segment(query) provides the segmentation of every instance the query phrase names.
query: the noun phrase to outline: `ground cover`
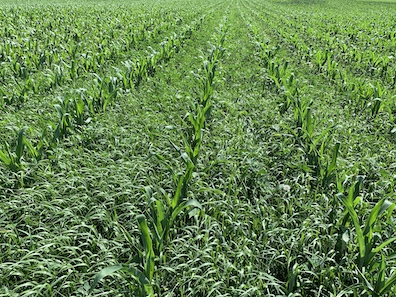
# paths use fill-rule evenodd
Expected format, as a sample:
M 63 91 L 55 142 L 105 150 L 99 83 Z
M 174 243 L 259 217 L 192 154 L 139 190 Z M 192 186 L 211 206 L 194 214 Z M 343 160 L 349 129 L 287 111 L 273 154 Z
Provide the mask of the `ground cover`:
M 0 296 L 392 296 L 396 293 L 395 248 L 395 115 L 394 14 L 396 6 L 393 2 L 337 1 L 196 1 L 126 2 L 121 0 L 80 3 L 73 1 L 50 3 L 5 3 L 0 9 L 1 20 L 0 51 Z

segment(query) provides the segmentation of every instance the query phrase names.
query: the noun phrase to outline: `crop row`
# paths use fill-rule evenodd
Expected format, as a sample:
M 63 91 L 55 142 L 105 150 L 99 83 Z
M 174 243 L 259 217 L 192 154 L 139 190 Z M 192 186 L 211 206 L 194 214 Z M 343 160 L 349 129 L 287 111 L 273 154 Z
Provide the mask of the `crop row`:
M 323 21 L 310 18 L 310 22 L 301 20 L 304 16 L 299 15 L 290 20 L 275 18 L 273 14 L 261 10 L 260 19 L 265 16 L 266 22 L 282 24 L 274 29 L 274 33 L 278 35 L 284 47 L 290 48 L 291 51 L 297 52 L 301 60 L 307 63 L 319 74 L 326 76 L 332 84 L 337 86 L 339 91 L 345 93 L 358 113 L 369 109 L 371 117 L 375 117 L 382 110 L 389 113 L 390 118 L 393 118 L 394 108 L 392 93 L 396 80 L 396 69 L 392 62 L 393 58 L 392 52 L 377 44 L 374 46 L 383 48 L 386 53 L 381 53 L 370 51 L 366 53 L 361 50 L 362 46 L 355 40 L 351 46 L 339 47 L 344 44 L 340 38 L 350 35 L 350 31 L 356 30 L 353 26 L 344 28 L 341 30 L 333 29 L 337 32 L 328 32 L 328 26 L 323 26 Z M 379 28 L 369 25 L 370 31 L 364 36 L 377 36 Z M 384 38 L 375 38 L 389 46 L 394 41 Z M 361 23 L 357 26 L 362 30 L 369 24 Z M 353 56 L 356 61 L 349 60 L 347 56 Z M 367 40 L 363 38 L 362 43 L 368 44 Z
M 91 73 L 99 73 L 104 71 L 104 67 L 133 59 L 138 60 L 144 47 L 150 45 L 155 49 L 153 45 L 160 42 L 163 34 L 172 30 L 179 33 L 179 29 L 184 27 L 184 23 L 190 19 L 183 19 L 175 13 L 164 14 L 161 10 L 140 14 L 140 20 L 136 20 L 135 15 L 126 14 L 120 10 L 114 21 L 109 25 L 98 30 L 98 23 L 88 23 L 76 17 L 68 19 L 58 18 L 56 23 L 52 22 L 44 25 L 42 30 L 30 32 L 26 27 L 35 26 L 35 22 L 29 21 L 28 17 L 23 18 L 27 23 L 19 23 L 19 29 L 27 35 L 8 32 L 0 45 L 0 58 L 1 66 L 0 77 L 1 87 L 0 91 L 1 105 L 15 104 L 21 106 L 30 96 L 46 94 L 53 91 L 56 87 L 69 84 L 78 79 L 83 80 L 89 78 Z M 78 10 L 71 13 L 64 12 L 64 15 L 82 15 L 93 19 L 104 11 L 93 11 L 87 16 Z M 34 15 L 47 19 L 54 11 L 49 9 Z M 55 36 L 51 34 L 53 27 L 62 28 Z M 63 22 L 76 24 L 72 27 L 61 27 Z M 15 14 L 23 15 L 32 11 L 16 11 Z M 129 24 L 127 28 L 120 26 L 121 22 Z
M 315 123 L 311 106 L 313 101 L 308 97 L 301 97 L 301 81 L 295 78 L 294 71 L 290 69 L 289 62 L 282 57 L 280 46 L 272 45 L 271 41 L 261 41 L 260 30 L 250 23 L 249 28 L 254 41 L 257 45 L 257 55 L 261 64 L 266 70 L 270 80 L 280 95 L 279 109 L 282 114 L 291 107 L 293 112 L 295 123 L 295 128 L 289 127 L 283 127 L 297 138 L 297 142 L 305 153 L 307 166 L 321 183 L 317 190 L 328 192 L 332 184 L 337 185 L 338 194 L 334 197 L 333 209 L 340 203 L 347 209 L 338 219 L 332 211 L 330 219 L 337 228 L 330 230 L 330 234 L 338 234 L 338 239 L 335 247 L 338 260 L 350 253 L 358 253 L 356 260 L 361 271 L 368 271 L 361 274 L 362 282 L 367 284 L 367 290 L 371 291 L 373 295 L 379 296 L 391 291 L 396 281 L 396 275 L 391 273 L 391 269 L 387 262 L 385 251 L 388 245 L 392 244 L 396 239 L 392 237 L 382 243 L 376 243 L 372 236 L 374 229 L 379 230 L 376 226 L 382 224 L 379 219 L 382 212 L 390 214 L 395 206 L 392 202 L 383 198 L 373 207 L 363 229 L 356 208 L 360 200 L 359 193 L 363 179 L 359 179 L 348 191 L 344 187 L 346 177 L 342 173 L 344 168 L 337 168 L 337 160 L 340 144 L 336 144 L 330 157 L 325 156 L 328 149 L 329 139 L 334 138 L 329 135 L 332 128 L 327 128 L 322 133 L 315 132 Z M 371 87 L 372 91 L 369 97 L 376 102 L 371 108 L 371 116 L 377 116 L 380 106 L 380 102 L 382 95 L 381 86 Z M 350 249 L 344 248 L 347 243 L 344 237 L 346 232 L 350 232 L 348 220 L 354 225 L 356 234 L 355 240 L 356 246 Z M 326 57 L 325 61 L 320 66 L 324 68 L 331 81 L 337 85 L 338 75 L 332 76 L 331 67 L 337 64 Z M 278 36 L 289 42 L 291 36 L 280 33 Z M 254 11 L 254 16 L 259 17 Z M 344 195 L 346 190 L 349 195 Z M 377 272 L 377 267 L 382 267 Z M 374 270 L 378 273 L 373 275 Z
M 116 99 L 119 93 L 127 92 L 137 87 L 149 76 L 154 76 L 157 67 L 161 64 L 165 63 L 175 55 L 183 44 L 185 40 L 191 38 L 194 32 L 200 29 L 204 18 L 202 17 L 183 28 L 179 34 L 175 33 L 167 38 L 160 45 L 160 49 L 151 53 L 147 56 L 133 61 L 128 61 L 123 63 L 123 69 L 115 68 L 116 72 L 114 76 L 93 74 L 95 78 L 90 88 L 86 89 L 79 89 L 77 93 L 72 97 L 61 97 L 55 107 L 58 114 L 58 122 L 53 125 L 47 123 L 47 126 L 43 127 L 40 139 L 32 142 L 26 136 L 27 126 L 17 131 L 17 140 L 15 146 L 6 142 L 0 153 L 0 160 L 10 169 L 14 172 L 22 171 L 25 166 L 38 162 L 52 151 L 62 139 L 73 131 L 77 131 L 84 125 L 90 122 L 96 114 L 106 111 L 107 106 L 113 103 Z
M 200 94 L 195 103 L 195 109 L 187 115 L 189 127 L 186 134 L 181 136 L 183 140 L 184 148 L 179 148 L 173 144 L 180 153 L 185 166 L 184 173 L 176 177 L 177 185 L 172 196 L 166 195 L 161 199 L 154 197 L 153 189 L 149 186 L 145 187 L 150 211 L 148 218 L 143 212 L 136 217 L 141 237 L 141 248 L 135 248 L 137 255 L 132 263 L 120 264 L 104 268 L 95 278 L 90 288 L 91 292 L 102 278 L 119 271 L 131 276 L 138 284 L 135 291 L 136 296 L 147 297 L 154 297 L 162 291 L 162 286 L 158 282 L 157 271 L 161 269 L 157 266 L 166 265 L 165 247 L 169 244 L 171 230 L 174 226 L 177 218 L 186 209 L 190 211 L 195 208 L 202 209 L 201 203 L 194 199 L 189 199 L 188 191 L 199 157 L 204 134 L 207 124 L 210 119 L 210 113 L 212 106 L 212 97 L 217 65 L 225 52 L 224 43 L 227 31 L 225 23 L 221 23 L 218 28 L 215 43 L 210 50 L 209 55 L 203 62 L 203 75 L 199 81 Z M 127 237 L 131 235 L 125 233 Z

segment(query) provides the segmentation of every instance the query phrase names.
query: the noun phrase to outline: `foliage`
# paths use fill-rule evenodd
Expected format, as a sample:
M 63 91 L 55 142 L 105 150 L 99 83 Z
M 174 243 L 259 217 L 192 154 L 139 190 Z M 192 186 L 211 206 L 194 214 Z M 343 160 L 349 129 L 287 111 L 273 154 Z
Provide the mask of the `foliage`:
M 259 0 L 130 2 L 124 0 L 71 2 L 19 1 L 0 5 L 0 206 L 0 296 L 329 296 L 392 296 L 396 294 L 395 258 L 395 126 L 396 120 L 395 89 L 396 85 L 394 16 L 396 7 L 389 2 L 305 1 Z

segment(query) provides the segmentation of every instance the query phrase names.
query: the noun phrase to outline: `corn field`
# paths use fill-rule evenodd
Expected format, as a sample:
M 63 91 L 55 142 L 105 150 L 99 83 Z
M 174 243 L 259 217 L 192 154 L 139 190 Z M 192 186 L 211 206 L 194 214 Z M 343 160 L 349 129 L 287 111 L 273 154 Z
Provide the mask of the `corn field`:
M 135 1 L 118 0 L 78 1 L 5 1 L 0 4 L 0 297 L 52 296 L 135 296 L 142 297 L 261 296 L 388 297 L 396 295 L 396 86 L 396 1 L 297 0 Z

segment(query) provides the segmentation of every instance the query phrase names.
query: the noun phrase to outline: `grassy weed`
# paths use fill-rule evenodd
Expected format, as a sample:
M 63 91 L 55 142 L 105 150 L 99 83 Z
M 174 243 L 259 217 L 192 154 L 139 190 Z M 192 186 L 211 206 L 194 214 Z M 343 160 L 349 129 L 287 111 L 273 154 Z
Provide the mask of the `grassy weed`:
M 393 33 L 394 6 L 383 2 L 309 1 L 186 1 L 139 2 L 109 1 L 78 3 L 74 0 L 60 3 L 24 2 L 3 3 L 0 11 L 0 111 L 0 296 L 395 296 L 395 185 L 395 87 L 394 50 L 396 39 Z

